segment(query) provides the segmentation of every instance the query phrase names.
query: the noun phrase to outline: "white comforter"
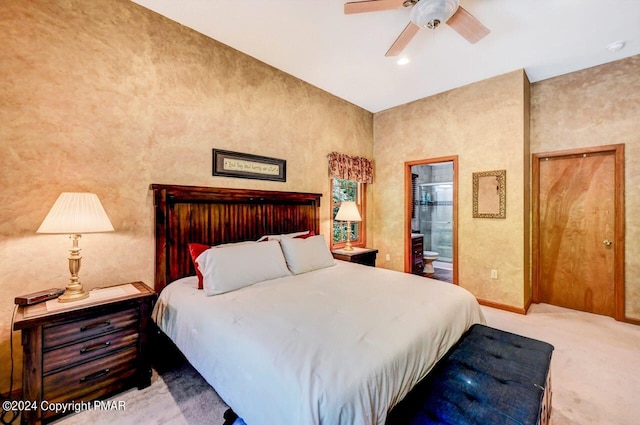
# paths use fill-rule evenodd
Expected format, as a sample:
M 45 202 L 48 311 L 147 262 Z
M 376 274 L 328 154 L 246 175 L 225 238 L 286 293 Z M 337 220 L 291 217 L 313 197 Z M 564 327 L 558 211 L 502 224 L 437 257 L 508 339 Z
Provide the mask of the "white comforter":
M 333 425 L 384 424 L 388 410 L 401 400 L 473 323 L 484 323 L 484 317 L 474 297 L 467 291 L 457 286 L 403 273 L 338 261 L 336 266 L 303 274 L 263 282 L 229 293 L 207 297 L 196 286 L 195 277 L 181 279 L 163 290 L 153 312 L 154 320 L 223 399 L 249 425 Z

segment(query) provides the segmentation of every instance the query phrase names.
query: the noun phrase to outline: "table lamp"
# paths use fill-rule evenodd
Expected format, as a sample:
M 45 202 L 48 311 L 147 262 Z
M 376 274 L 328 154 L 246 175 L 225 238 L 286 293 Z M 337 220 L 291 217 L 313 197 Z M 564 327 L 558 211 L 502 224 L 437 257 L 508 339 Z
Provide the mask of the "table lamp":
M 351 231 L 351 222 L 353 221 L 358 222 L 362 220 L 356 204 L 354 201 L 345 201 L 342 202 L 338 212 L 336 215 L 335 220 L 342 221 L 347 221 L 347 241 L 343 249 L 346 251 L 354 251 L 350 241 Z
M 89 294 L 83 288 L 78 276 L 81 263 L 80 249 L 77 243 L 82 234 L 115 231 L 97 195 L 90 193 L 77 193 L 63 192 L 58 198 L 38 229 L 36 233 L 59 234 L 69 234 L 73 242 L 69 258 L 69 268 L 71 275 L 71 279 L 64 292 L 58 299 L 61 302 L 75 301 L 87 298 Z

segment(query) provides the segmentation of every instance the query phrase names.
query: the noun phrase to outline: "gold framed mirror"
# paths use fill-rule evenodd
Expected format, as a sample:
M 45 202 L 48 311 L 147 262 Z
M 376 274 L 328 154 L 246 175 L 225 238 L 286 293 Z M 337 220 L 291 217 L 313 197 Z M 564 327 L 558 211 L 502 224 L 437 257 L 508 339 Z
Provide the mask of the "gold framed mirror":
M 495 171 L 477 172 L 473 174 L 473 218 L 506 218 L 506 170 L 497 170 Z

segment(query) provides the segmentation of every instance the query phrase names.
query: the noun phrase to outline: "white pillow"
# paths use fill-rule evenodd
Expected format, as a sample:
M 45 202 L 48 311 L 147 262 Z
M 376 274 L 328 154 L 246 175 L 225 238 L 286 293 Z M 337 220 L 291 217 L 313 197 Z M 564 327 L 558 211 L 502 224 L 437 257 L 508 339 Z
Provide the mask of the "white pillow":
M 206 296 L 220 294 L 242 288 L 263 281 L 290 275 L 278 241 L 268 241 L 260 243 L 229 245 L 222 249 L 210 249 L 203 252 L 197 259 L 203 278 L 203 288 Z
M 257 242 L 261 242 L 267 240 L 274 240 L 279 241 L 283 238 L 293 238 L 297 236 L 305 235 L 309 233 L 309 230 L 306 231 L 296 232 L 286 234 L 276 235 L 265 235 L 261 237 L 257 240 Z
M 280 242 L 289 270 L 294 274 L 298 274 L 333 266 L 335 262 L 322 235 L 316 235 L 305 239 L 299 238 L 282 238 Z

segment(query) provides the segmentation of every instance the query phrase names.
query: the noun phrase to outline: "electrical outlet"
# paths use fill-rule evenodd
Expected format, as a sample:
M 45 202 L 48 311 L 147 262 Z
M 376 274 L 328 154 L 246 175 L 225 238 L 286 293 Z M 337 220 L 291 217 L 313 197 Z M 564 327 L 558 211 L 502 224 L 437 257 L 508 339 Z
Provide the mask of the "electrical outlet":
M 498 271 L 495 269 L 491 269 L 491 279 L 498 279 Z
M 385 259 L 387 262 L 391 260 L 391 258 L 390 254 L 386 254 Z

